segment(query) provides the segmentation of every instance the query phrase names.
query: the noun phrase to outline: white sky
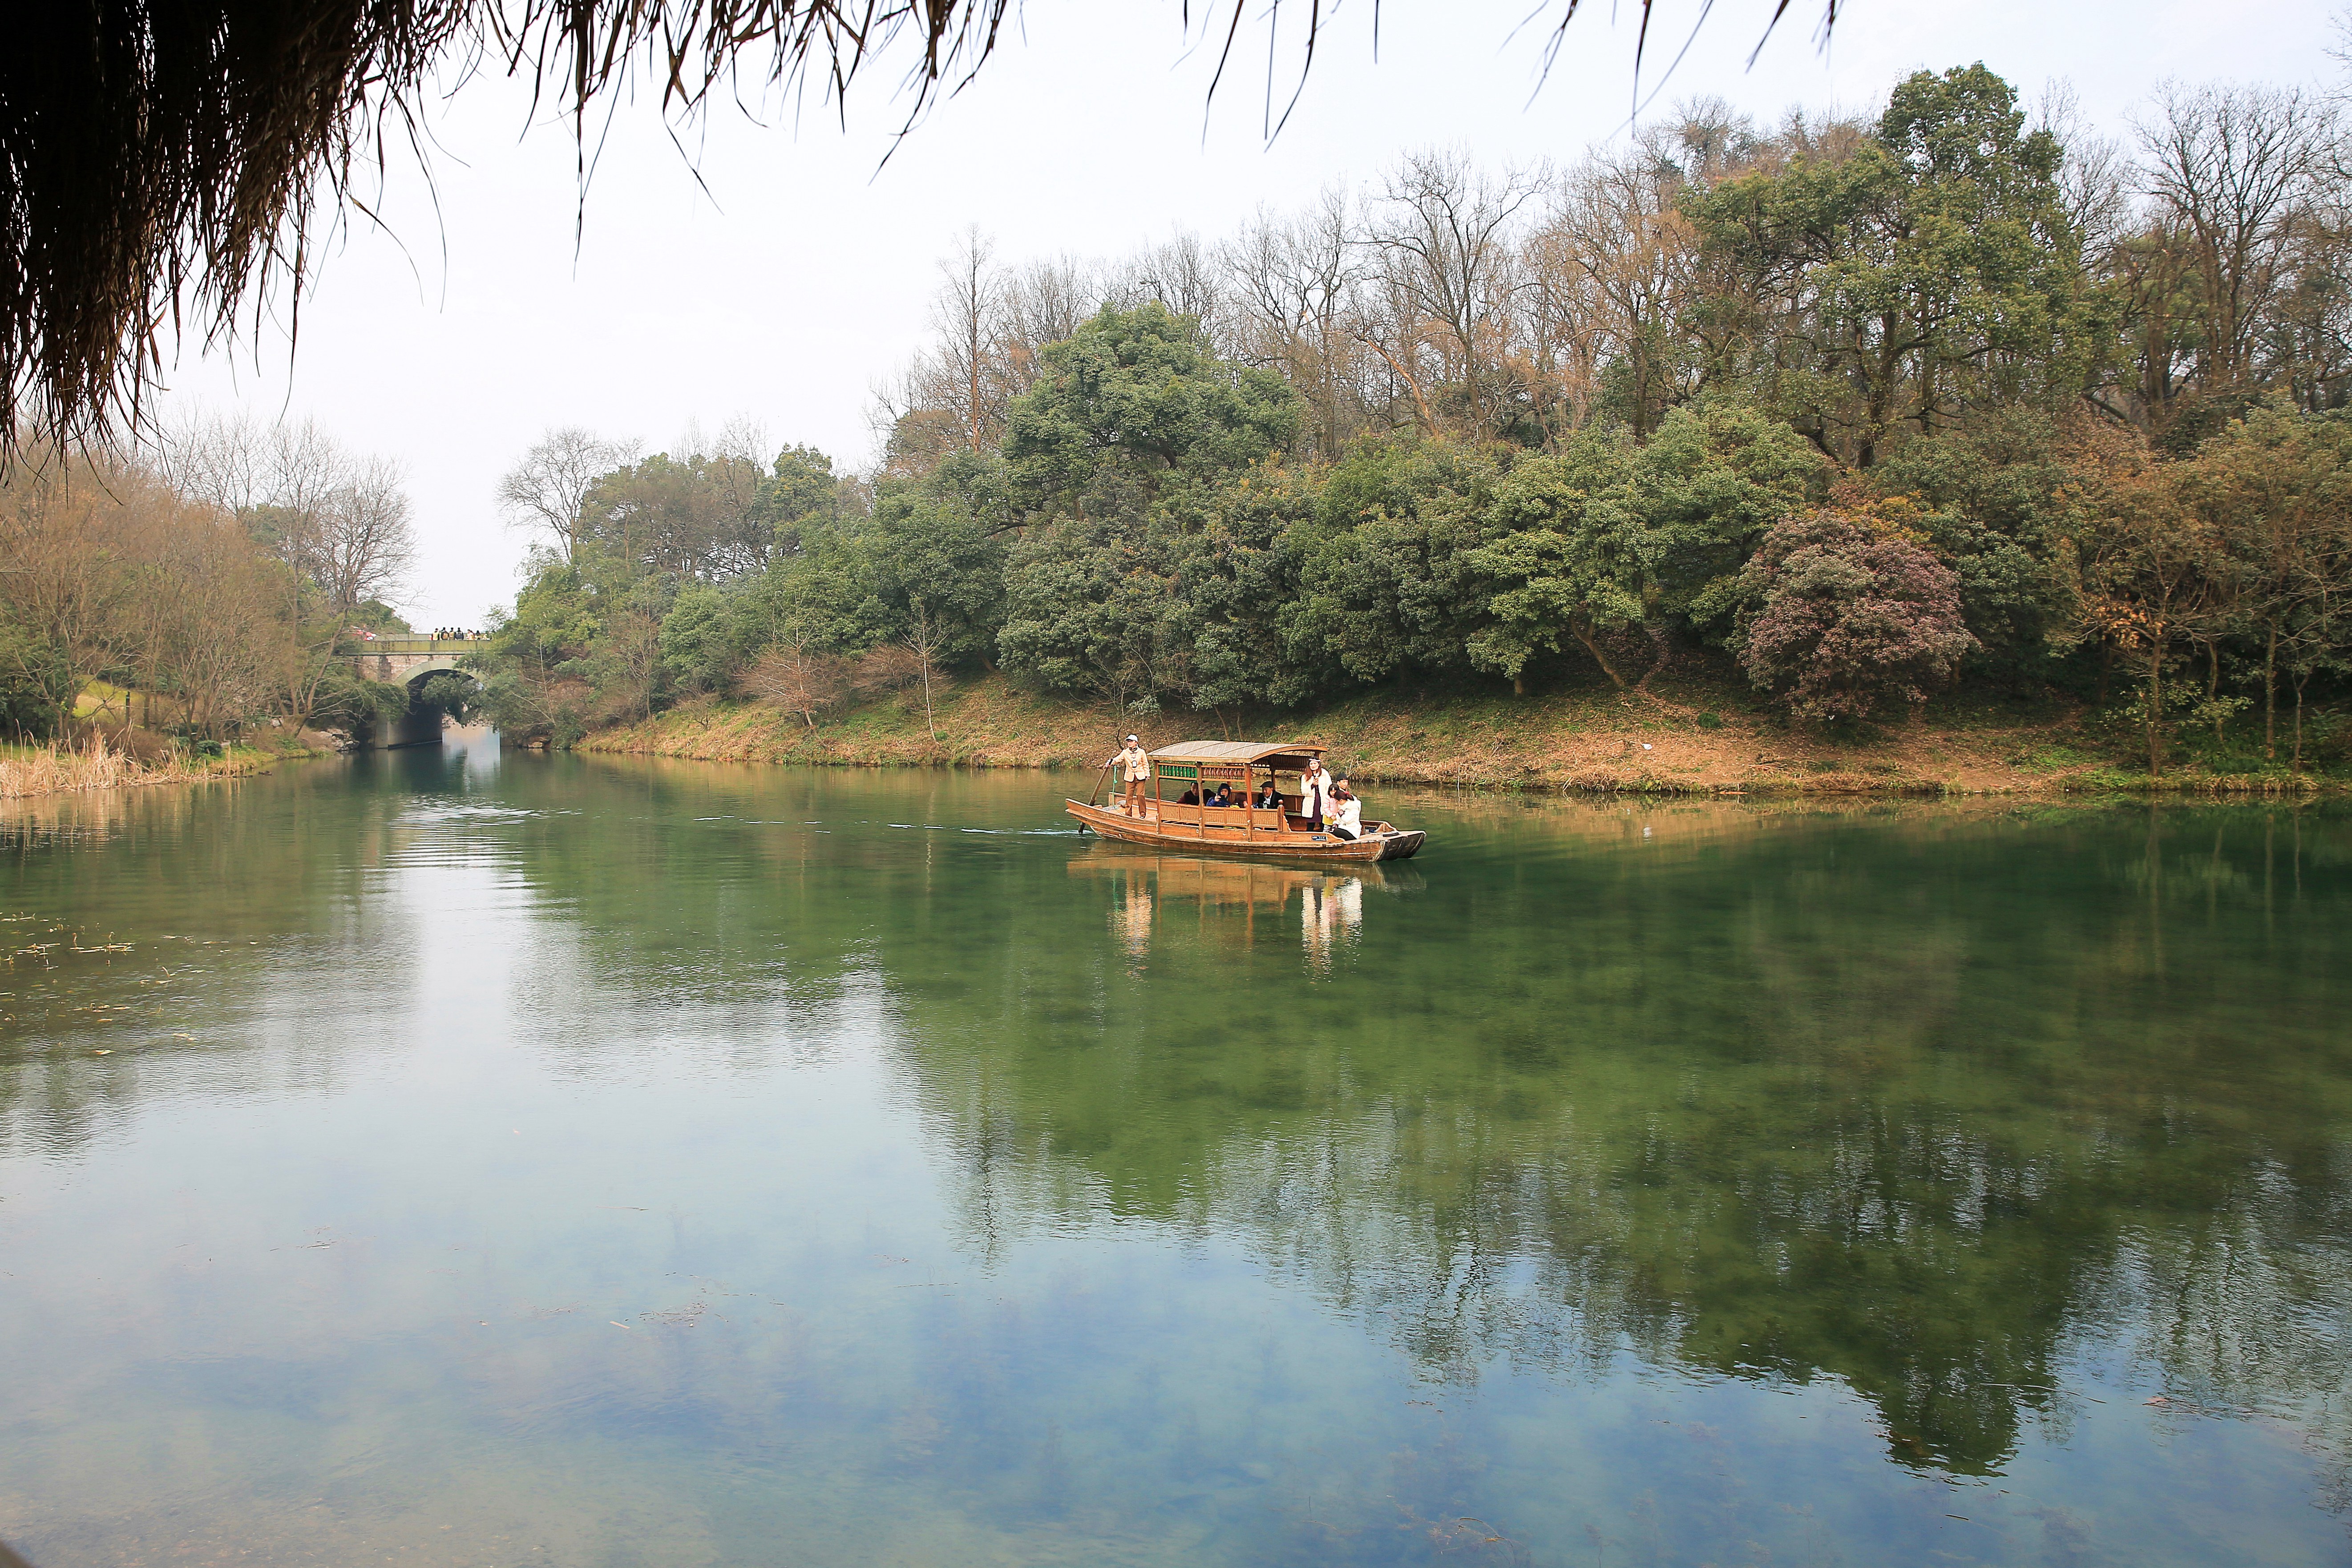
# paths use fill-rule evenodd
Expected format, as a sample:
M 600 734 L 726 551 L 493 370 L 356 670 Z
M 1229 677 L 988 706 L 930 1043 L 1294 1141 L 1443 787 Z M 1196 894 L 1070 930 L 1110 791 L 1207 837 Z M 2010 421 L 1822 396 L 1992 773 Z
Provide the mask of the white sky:
M 646 101 L 617 114 L 593 183 L 575 258 L 574 148 L 562 123 L 525 124 L 528 98 L 510 82 L 481 80 L 450 100 L 436 130 L 438 216 L 414 172 L 395 171 L 383 210 L 390 232 L 361 223 L 326 260 L 290 361 L 283 331 L 249 340 L 237 355 L 185 353 L 171 374 L 166 417 L 196 405 L 316 418 L 347 445 L 406 465 L 423 556 L 403 605 L 416 625 L 473 624 L 514 591 L 524 541 L 502 527 L 491 500 L 495 480 L 546 427 L 574 423 L 663 449 L 693 418 L 708 429 L 748 413 L 778 442 L 812 442 L 854 468 L 869 455 L 868 392 L 921 342 L 936 260 L 967 223 L 995 237 L 1001 261 L 1054 253 L 1109 257 L 1184 227 L 1217 239 L 1259 205 L 1296 207 L 1333 180 L 1360 189 L 1404 149 L 1451 142 L 1488 163 L 1569 158 L 1623 132 L 1632 103 L 1635 0 L 1585 0 L 1548 82 L 1536 89 L 1542 44 L 1561 1 L 1514 37 L 1537 0 L 1384 0 L 1376 63 L 1368 0 L 1339 5 L 1288 129 L 1269 147 L 1260 132 L 1267 61 L 1262 3 L 1254 5 L 1215 104 L 1204 104 L 1216 49 L 1182 35 L 1177 1 L 1026 0 L 1021 30 L 963 94 L 945 103 L 878 169 L 904 110 L 887 68 L 861 82 L 845 132 L 828 108 L 716 114 L 688 139 L 700 185 Z M 1790 104 L 1872 108 L 1904 73 L 1983 61 L 2034 99 L 2053 78 L 2071 81 L 2096 130 L 2122 138 L 2135 108 L 2161 79 L 2332 82 L 2330 0 L 2088 0 L 1849 1 L 1827 53 L 1815 47 L 1820 0 L 1798 0 L 1751 69 L 1745 65 L 1772 0 L 1723 0 L 1655 103 L 1715 93 L 1769 121 Z M 1658 0 L 1647 69 L 1652 81 L 1687 33 L 1700 0 Z M 1275 66 L 1286 93 L 1298 56 L 1286 41 Z

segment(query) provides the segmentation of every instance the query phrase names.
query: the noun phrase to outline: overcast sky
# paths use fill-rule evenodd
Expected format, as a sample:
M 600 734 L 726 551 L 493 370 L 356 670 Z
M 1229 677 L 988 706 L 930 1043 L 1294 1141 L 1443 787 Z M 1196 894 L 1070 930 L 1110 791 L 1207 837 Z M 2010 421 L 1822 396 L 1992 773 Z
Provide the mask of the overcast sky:
M 575 424 L 665 449 L 691 419 L 709 429 L 748 414 L 777 441 L 814 443 L 848 468 L 868 459 L 870 390 L 920 342 L 937 259 L 967 223 L 995 237 L 1002 261 L 1053 253 L 1111 257 L 1184 227 L 1219 238 L 1261 205 L 1291 208 L 1333 180 L 1360 189 L 1405 149 L 1456 143 L 1485 163 L 1564 161 L 1624 133 L 1633 106 L 1635 0 L 1586 1 L 1546 82 L 1537 84 L 1547 19 L 1516 31 L 1538 0 L 1385 0 L 1376 61 L 1369 0 L 1339 5 L 1290 124 L 1270 146 L 1262 134 L 1268 37 L 1254 4 L 1223 86 L 1206 102 L 1216 48 L 1183 34 L 1177 0 L 1026 0 L 1019 30 L 969 89 L 939 106 L 884 164 L 905 107 L 887 69 L 861 82 L 844 129 L 829 106 L 728 108 L 673 142 L 647 100 L 618 110 L 575 231 L 574 147 L 563 122 L 528 123 L 528 95 L 506 80 L 478 80 L 444 103 L 431 162 L 437 212 L 421 176 L 394 170 L 382 229 L 359 223 L 325 260 L 290 356 L 282 323 L 231 353 L 181 356 L 165 409 L 243 407 L 265 418 L 313 416 L 346 444 L 405 464 L 423 555 L 403 605 L 416 625 L 478 624 L 488 605 L 510 601 L 525 542 L 502 527 L 491 500 L 496 479 L 547 427 Z M 1827 49 L 1814 37 L 1819 0 L 1801 0 L 1748 67 L 1770 0 L 1722 0 L 1652 107 L 1711 93 L 1769 120 L 1790 105 L 1870 109 L 1908 71 L 1984 61 L 2033 100 L 2053 78 L 2071 82 L 2091 123 L 2119 138 L 2151 86 L 2166 78 L 2333 83 L 2331 0 L 1979 0 L 1932 6 L 1899 0 L 1850 3 Z M 1644 91 L 1685 40 L 1700 0 L 1657 0 Z M 1293 37 L 1276 39 L 1276 110 L 1298 65 Z

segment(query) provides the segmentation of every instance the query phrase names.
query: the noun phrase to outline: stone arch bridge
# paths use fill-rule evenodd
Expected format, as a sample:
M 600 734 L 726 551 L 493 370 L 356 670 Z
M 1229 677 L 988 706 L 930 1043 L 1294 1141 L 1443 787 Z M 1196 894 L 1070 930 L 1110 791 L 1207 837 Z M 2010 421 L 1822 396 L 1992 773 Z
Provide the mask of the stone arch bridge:
M 348 640 L 337 648 L 338 657 L 349 658 L 358 675 L 372 681 L 405 686 L 414 698 L 416 684 L 434 673 L 446 671 L 473 677 L 460 667 L 460 660 L 483 650 L 484 640 L 394 635 L 369 639 Z M 420 710 L 412 703 L 410 710 L 395 721 L 377 720 L 372 735 L 354 738 L 359 743 L 386 748 L 440 743 L 443 714 L 436 709 Z

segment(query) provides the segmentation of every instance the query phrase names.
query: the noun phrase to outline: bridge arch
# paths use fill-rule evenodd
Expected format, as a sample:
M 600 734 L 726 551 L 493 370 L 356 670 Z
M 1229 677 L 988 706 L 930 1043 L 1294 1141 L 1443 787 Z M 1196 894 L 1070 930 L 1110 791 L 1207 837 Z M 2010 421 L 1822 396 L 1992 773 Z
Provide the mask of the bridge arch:
M 351 659 L 356 674 L 379 683 L 402 685 L 414 696 L 416 684 L 435 673 L 454 673 L 479 682 L 478 677 L 462 667 L 461 661 L 481 650 L 478 641 L 417 637 L 383 637 L 346 645 L 341 655 Z M 362 743 L 383 748 L 439 744 L 442 735 L 442 714 L 439 709 L 418 710 L 413 703 L 409 710 L 395 720 L 379 720 Z

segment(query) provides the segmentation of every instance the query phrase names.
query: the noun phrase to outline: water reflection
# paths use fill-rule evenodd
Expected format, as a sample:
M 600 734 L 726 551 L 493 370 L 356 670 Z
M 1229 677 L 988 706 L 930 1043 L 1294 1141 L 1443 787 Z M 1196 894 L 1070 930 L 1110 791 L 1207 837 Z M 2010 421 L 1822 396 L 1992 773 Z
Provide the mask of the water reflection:
M 1201 1560 L 1391 1562 L 1458 1552 L 1549 1562 L 1639 1537 L 1662 1559 L 1927 1550 L 1944 1515 L 2032 1507 L 2113 1520 L 2134 1499 L 2234 1521 L 2250 1499 L 2190 1499 L 2186 1461 L 2114 1447 L 2124 1430 L 2227 1458 L 2228 1486 L 2344 1509 L 2352 1466 L 2352 1050 L 2345 1037 L 2352 836 L 2332 812 L 1595 807 L 1433 797 L 1412 813 L 1444 829 L 1428 860 L 1342 871 L 1144 853 L 1054 833 L 1052 783 L 392 754 L 342 772 L 255 782 L 224 811 L 161 794 L 20 828 L 10 909 L 34 934 L 0 1026 L 0 1155 L 158 1189 L 210 1183 L 153 1152 L 160 1106 L 269 1116 L 281 1137 L 382 1100 L 385 1163 L 475 1230 L 336 1214 L 344 1284 L 267 1351 L 328 1387 L 354 1357 L 391 1389 L 455 1381 L 485 1403 L 415 1415 L 419 1444 L 486 1422 L 596 1476 L 595 1445 L 658 1433 L 678 1454 L 630 1503 L 653 1519 L 702 1466 L 774 1489 L 782 1452 L 832 1490 L 802 1518 L 986 1510 L 1017 1553 L 1147 1557 L 1178 1541 Z M 1723 1423 L 1722 1390 L 1780 1395 L 1823 1421 L 1850 1390 L 1871 1435 L 1811 1449 L 1751 1415 L 1753 1447 L 1662 1460 L 1640 1429 Z M 144 1300 L 137 1333 L 207 1422 L 275 1384 L 233 1329 L 180 1345 Z M 1889 1476 L 1985 1493 L 1910 1524 L 1780 1519 L 1790 1498 L 1865 1493 Z M 479 1268 L 485 1304 L 441 1312 L 460 1330 L 528 1324 L 528 1348 L 457 1351 L 415 1280 Z M 289 1192 L 349 1185 L 361 1139 L 289 1166 Z M 2099 1458 L 2012 1506 L 1995 1492 L 2078 1450 Z M 43 1239 L 18 1191 L 0 1213 L 17 1263 Z M 94 1443 L 50 1389 L 47 1441 Z M 1349 1360 L 1365 1345 L 1404 1373 L 1391 1388 Z M 289 1219 L 266 1247 L 312 1247 Z M 664 1184 L 708 1180 L 665 1210 Z
M 1466 944 L 1423 920 L 1393 942 L 1362 920 L 1366 879 L 1217 862 L 1077 856 L 1072 870 L 1114 882 L 1113 921 L 1133 949 L 1156 929 L 1165 986 L 1132 1033 L 1108 1005 L 1078 1025 L 1108 1028 L 1099 1052 L 1076 1057 L 1051 1005 L 1009 992 L 984 1075 L 946 1028 L 911 1037 L 918 1071 L 990 1092 L 938 1098 L 975 1189 L 1003 1183 L 1004 1151 L 1081 1164 L 1096 1180 L 1021 1180 L 1026 1194 L 1084 1194 L 1047 1220 L 1076 1224 L 1106 1189 L 1181 1227 L 1250 1233 L 1267 1262 L 1391 1333 L 1436 1378 L 1469 1381 L 1492 1363 L 1601 1369 L 1627 1343 L 1653 1362 L 1741 1378 L 1841 1379 L 1879 1405 L 1890 1458 L 1966 1475 L 1999 1473 L 2029 1422 L 2060 1432 L 2070 1418 L 2060 1363 L 2088 1334 L 2161 1345 L 2165 1386 L 2192 1402 L 2267 1366 L 2263 1396 L 2210 1394 L 2214 1407 L 2264 1409 L 2331 1453 L 2343 1447 L 2344 1334 L 2352 1309 L 2342 1254 L 2346 988 L 2319 933 L 2344 912 L 2341 823 L 2279 855 L 2303 819 L 2053 816 L 2035 845 L 1969 842 L 1966 822 L 1924 818 L 1931 841 L 1848 837 L 1840 819 L 1794 812 L 1757 822 L 1718 812 L 1633 825 L 1651 860 L 1557 865 L 1515 888 L 1482 878 Z M 1218 983 L 1294 890 L 1311 957 L 1365 944 L 1353 994 L 1294 994 L 1271 1012 Z M 2326 868 L 2326 903 L 2277 925 L 2282 886 Z M 2245 1338 L 2286 1321 L 2313 1325 L 2249 1356 Z M 1000 1228 L 1011 1206 L 994 1194 L 979 1205 Z
M 1170 940 L 1248 947 L 1279 933 L 1284 941 L 1295 932 L 1312 971 L 1328 974 L 1334 954 L 1351 948 L 1362 930 L 1366 889 L 1394 894 L 1423 886 L 1419 871 L 1367 865 L 1341 871 L 1260 861 L 1155 854 L 1099 841 L 1070 858 L 1071 877 L 1108 882 L 1114 889 L 1108 923 L 1114 939 L 1130 960 L 1129 973 L 1140 973 L 1157 931 L 1167 930 Z M 1288 910 L 1294 896 L 1299 906 L 1295 917 Z

